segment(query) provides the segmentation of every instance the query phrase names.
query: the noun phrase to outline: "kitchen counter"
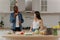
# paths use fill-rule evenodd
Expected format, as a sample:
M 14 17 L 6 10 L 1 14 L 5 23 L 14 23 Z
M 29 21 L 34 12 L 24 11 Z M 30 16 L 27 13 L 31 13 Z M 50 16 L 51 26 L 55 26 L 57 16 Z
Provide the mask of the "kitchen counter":
M 10 40 L 58 40 L 58 39 L 60 36 L 48 35 L 19 35 L 14 34 L 10 34 L 2 36 L 3 37 L 4 37 Z
M 12 31 L 10 30 L 0 30 L 0 37 L 5 38 L 4 40 L 6 39 L 7 40 L 58 40 L 59 37 L 60 39 L 60 35 L 55 36 L 53 35 L 41 35 L 37 34 L 31 35 L 22 35 L 18 34 L 20 35 L 14 34 L 8 34 L 8 32 Z M 3 32 L 2 33 L 2 31 L 3 31 Z

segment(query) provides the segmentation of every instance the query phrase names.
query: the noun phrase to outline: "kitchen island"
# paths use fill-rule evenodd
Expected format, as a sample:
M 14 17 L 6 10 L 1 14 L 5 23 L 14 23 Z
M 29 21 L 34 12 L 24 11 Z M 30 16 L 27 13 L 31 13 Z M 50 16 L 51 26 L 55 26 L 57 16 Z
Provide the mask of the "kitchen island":
M 58 39 L 60 36 L 48 35 L 19 35 L 13 34 L 10 34 L 2 36 L 3 37 L 10 40 L 58 40 Z
M 60 37 L 60 35 L 54 35 L 56 36 L 52 35 L 46 35 L 34 34 L 35 35 L 31 34 L 33 35 L 28 35 L 22 34 L 24 35 L 18 34 L 13 34 L 15 33 L 9 34 L 7 34 L 13 30 L 0 30 L 0 40 L 2 39 L 3 40 L 58 40 Z M 60 33 L 60 32 L 59 31 L 59 33 Z M 2 38 L 1 39 L 1 37 L 2 37 Z

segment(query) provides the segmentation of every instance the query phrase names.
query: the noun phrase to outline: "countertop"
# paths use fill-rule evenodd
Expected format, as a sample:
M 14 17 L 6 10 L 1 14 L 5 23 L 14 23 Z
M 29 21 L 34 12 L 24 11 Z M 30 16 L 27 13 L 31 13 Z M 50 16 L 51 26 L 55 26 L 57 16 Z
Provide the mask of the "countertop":
M 58 36 L 54 35 L 42 35 L 38 34 L 30 35 L 22 35 L 12 34 L 8 34 L 9 31 L 12 31 L 10 30 L 0 30 L 0 37 L 6 38 L 8 40 L 41 40 L 39 39 L 44 40 L 58 40 L 59 37 L 60 39 L 60 35 L 56 35 Z
M 8 35 L 10 34 L 2 36 L 3 37 L 10 40 L 58 40 L 58 39 L 60 36 L 48 35 L 14 35 L 16 34 Z

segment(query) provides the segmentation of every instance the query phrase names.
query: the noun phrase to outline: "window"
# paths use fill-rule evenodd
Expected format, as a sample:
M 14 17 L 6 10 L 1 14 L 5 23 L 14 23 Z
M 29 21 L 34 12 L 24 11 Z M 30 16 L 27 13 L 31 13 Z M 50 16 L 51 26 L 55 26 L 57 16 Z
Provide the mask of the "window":
M 47 11 L 47 0 L 41 0 L 41 11 Z
M 13 8 L 16 2 L 16 0 L 10 0 L 10 11 L 13 11 Z

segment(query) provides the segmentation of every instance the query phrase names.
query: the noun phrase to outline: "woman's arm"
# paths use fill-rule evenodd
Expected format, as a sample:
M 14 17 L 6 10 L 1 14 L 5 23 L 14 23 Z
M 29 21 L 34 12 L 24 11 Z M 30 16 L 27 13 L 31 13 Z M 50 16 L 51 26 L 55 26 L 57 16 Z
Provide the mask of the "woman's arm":
M 31 24 L 30 31 L 32 31 L 33 24 L 32 26 Z
M 43 20 L 41 20 L 39 21 L 40 27 L 39 25 L 41 31 L 42 30 L 44 29 Z

